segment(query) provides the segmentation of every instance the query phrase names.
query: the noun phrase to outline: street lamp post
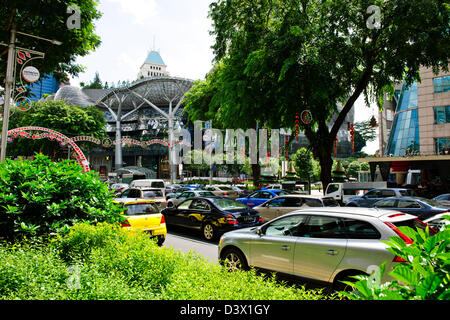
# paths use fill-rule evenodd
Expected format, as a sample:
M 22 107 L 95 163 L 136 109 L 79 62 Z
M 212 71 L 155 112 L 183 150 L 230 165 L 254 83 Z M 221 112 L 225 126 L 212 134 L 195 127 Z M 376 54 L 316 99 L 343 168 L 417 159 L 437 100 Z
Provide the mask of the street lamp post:
M 11 92 L 14 81 L 13 75 L 14 71 L 15 55 L 15 48 L 16 34 L 15 25 L 13 22 L 11 29 L 10 41 L 9 45 L 7 65 L 6 79 L 5 84 L 5 98 L 4 103 L 3 118 L 1 139 L 1 143 L 0 162 L 4 161 L 6 157 L 6 152 L 7 136 L 9 119 L 10 109 Z
M 6 155 L 7 137 L 9 121 L 10 111 L 10 103 L 12 95 L 12 91 L 15 79 L 14 78 L 14 73 L 16 58 L 16 34 L 20 34 L 26 36 L 31 37 L 50 42 L 56 45 L 60 45 L 63 43 L 56 40 L 52 40 L 40 37 L 22 32 L 16 30 L 15 23 L 13 22 L 11 27 L 9 44 L 6 76 L 5 87 L 5 97 L 3 114 L 3 118 L 1 138 L 0 162 L 2 162 L 6 159 Z M 45 54 L 35 51 L 43 55 Z

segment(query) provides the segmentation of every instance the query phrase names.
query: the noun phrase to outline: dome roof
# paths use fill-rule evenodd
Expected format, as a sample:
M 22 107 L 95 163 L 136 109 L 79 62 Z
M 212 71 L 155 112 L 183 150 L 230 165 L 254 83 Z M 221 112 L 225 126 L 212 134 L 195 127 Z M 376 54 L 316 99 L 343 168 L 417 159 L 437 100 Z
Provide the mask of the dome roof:
M 165 65 L 165 64 L 159 53 L 160 52 L 154 51 L 150 51 L 147 56 L 145 63 L 157 64 L 161 65 Z
M 85 94 L 82 92 L 80 88 L 68 85 L 62 87 L 58 90 L 54 96 L 54 100 L 62 100 L 67 103 L 85 107 L 95 105 L 96 103 Z

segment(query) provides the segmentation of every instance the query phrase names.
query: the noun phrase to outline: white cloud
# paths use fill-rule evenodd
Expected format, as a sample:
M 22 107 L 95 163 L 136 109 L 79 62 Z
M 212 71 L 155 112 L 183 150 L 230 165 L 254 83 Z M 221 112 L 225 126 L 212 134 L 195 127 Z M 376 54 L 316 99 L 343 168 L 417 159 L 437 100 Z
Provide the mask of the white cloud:
M 107 1 L 119 4 L 124 13 L 129 13 L 136 19 L 131 21 L 126 21 L 126 23 L 132 22 L 139 24 L 144 24 L 149 18 L 157 16 L 159 13 L 158 6 L 155 0 L 109 0 Z

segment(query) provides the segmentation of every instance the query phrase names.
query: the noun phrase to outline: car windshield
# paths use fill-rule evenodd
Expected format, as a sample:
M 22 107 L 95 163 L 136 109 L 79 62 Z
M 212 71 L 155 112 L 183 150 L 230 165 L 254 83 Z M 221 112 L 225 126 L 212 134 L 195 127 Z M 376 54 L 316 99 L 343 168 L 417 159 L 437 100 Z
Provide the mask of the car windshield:
M 415 194 L 413 190 L 401 190 L 399 191 L 402 196 L 415 196 Z
M 149 204 L 127 204 L 124 206 L 125 208 L 124 214 L 128 216 L 144 215 L 149 214 L 158 213 L 159 211 L 158 207 L 151 203 L 147 203 Z
M 235 191 L 229 187 L 225 187 L 227 186 L 223 187 L 222 186 L 218 188 L 223 191 Z
M 204 197 L 211 196 L 215 196 L 212 192 L 206 191 L 202 191 L 204 192 L 199 192 L 200 197 L 201 196 L 206 196 Z
M 420 220 L 416 219 L 408 219 L 410 220 L 406 220 L 395 222 L 392 223 L 397 227 L 409 227 L 413 229 L 414 230 L 416 230 L 416 227 L 420 229 L 425 231 L 427 225 L 421 222 Z
M 143 191 L 143 197 L 148 198 L 158 197 L 162 197 L 163 195 L 161 191 L 159 190 L 153 190 L 151 191 Z
M 442 207 L 442 204 L 434 200 L 423 198 L 417 198 L 421 201 L 424 202 L 429 205 L 435 207 Z
M 291 193 L 282 190 L 280 191 L 278 191 L 276 192 L 277 196 L 281 196 L 288 195 Z
M 224 210 L 229 210 L 246 209 L 247 207 L 246 205 L 240 202 L 230 199 L 221 199 L 215 201 L 216 206 Z
M 163 182 L 161 182 L 155 181 L 157 182 L 152 182 L 151 185 L 152 187 L 159 188 L 165 188 L 165 186 Z

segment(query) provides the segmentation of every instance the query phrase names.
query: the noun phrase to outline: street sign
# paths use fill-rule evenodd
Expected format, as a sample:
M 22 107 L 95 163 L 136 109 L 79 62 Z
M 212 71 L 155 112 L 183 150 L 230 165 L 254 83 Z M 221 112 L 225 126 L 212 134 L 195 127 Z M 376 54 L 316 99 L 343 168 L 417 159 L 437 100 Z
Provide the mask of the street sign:
M 22 74 L 23 78 L 28 82 L 32 83 L 38 81 L 40 77 L 40 74 L 38 69 L 32 66 L 28 66 L 23 69 Z

